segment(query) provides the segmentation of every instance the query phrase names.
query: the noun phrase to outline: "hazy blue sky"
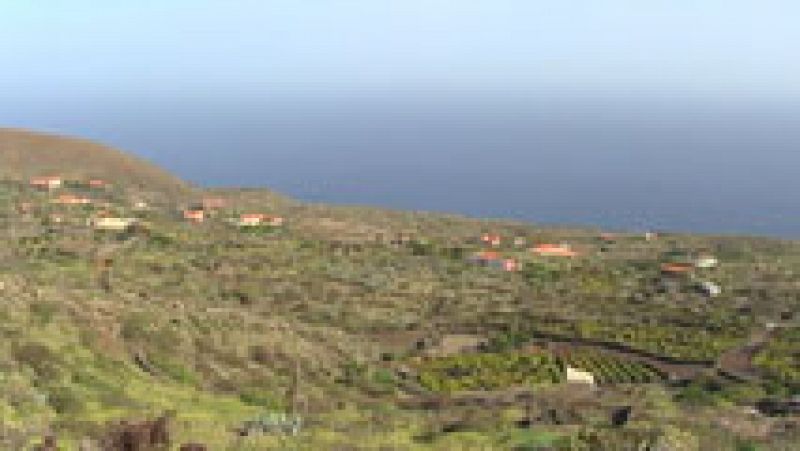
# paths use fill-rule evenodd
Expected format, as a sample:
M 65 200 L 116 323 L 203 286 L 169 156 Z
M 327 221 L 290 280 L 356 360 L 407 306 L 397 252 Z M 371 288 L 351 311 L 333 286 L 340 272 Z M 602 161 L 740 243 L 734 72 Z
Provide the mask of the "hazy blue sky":
M 309 200 L 383 205 L 406 209 L 426 209 L 551 222 L 570 222 L 618 227 L 759 233 L 793 236 L 800 234 L 798 208 L 800 145 L 800 0 L 49 0 L 0 0 L 0 124 L 88 137 L 131 151 L 200 184 L 265 186 Z
M 421 89 L 490 90 L 539 90 L 546 89 L 675 91 L 765 96 L 798 96 L 800 89 L 800 3 L 796 0 L 229 0 L 48 0 L 36 1 L 0 0 L 0 89 L 8 95 L 48 97 L 93 94 L 107 96 L 149 91 L 194 95 L 264 92 Z

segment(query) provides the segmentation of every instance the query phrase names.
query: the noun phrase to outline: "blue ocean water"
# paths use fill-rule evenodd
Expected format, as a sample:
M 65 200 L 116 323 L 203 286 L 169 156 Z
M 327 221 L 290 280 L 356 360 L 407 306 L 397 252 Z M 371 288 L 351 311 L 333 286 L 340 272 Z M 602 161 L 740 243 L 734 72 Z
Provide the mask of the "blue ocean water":
M 800 238 L 800 106 L 792 103 L 661 98 L 631 99 L 537 96 L 413 96 L 301 98 L 171 99 L 158 98 L 82 100 L 0 106 L 0 123 L 87 137 L 119 147 L 148 159 L 195 183 L 212 186 L 264 186 L 308 201 L 374 205 L 402 209 L 454 212 L 481 217 L 505 217 L 552 224 L 581 224 L 628 230 L 654 229 L 708 233 L 727 233 Z

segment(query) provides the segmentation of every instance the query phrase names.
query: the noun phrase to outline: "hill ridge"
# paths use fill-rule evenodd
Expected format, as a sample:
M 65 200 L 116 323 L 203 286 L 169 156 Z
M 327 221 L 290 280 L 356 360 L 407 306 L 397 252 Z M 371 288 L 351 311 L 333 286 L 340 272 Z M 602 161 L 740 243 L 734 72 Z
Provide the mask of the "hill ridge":
M 88 139 L 48 132 L 34 131 L 25 129 L 0 127 L 0 177 L 13 179 L 26 178 L 44 175 L 58 175 L 68 178 L 83 178 L 96 177 L 106 179 L 112 183 L 134 186 L 151 191 L 155 191 L 173 195 L 187 193 L 196 189 L 192 185 L 157 165 L 139 157 L 113 147 Z

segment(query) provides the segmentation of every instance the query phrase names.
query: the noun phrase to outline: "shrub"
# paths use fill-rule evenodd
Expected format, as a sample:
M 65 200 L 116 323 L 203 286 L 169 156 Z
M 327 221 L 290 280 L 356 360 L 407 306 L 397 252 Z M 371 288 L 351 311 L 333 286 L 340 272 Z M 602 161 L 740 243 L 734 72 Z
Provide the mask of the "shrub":
M 32 342 L 13 347 L 13 356 L 19 362 L 32 368 L 36 374 L 37 377 L 45 381 L 56 380 L 60 373 L 60 360 L 57 354 L 53 353 L 48 347 L 43 344 Z
M 273 410 L 282 410 L 284 407 L 284 402 L 272 393 L 261 388 L 247 387 L 240 391 L 239 396 L 240 400 L 246 404 L 258 407 L 262 407 Z
M 58 305 L 53 302 L 43 301 L 35 301 L 30 304 L 30 310 L 32 315 L 37 319 L 40 324 L 45 325 L 49 324 L 52 321 L 53 317 L 58 310 Z
M 48 402 L 58 414 L 76 414 L 81 412 L 85 409 L 85 404 L 82 396 L 69 386 L 61 385 L 52 387 L 47 390 L 48 394 Z

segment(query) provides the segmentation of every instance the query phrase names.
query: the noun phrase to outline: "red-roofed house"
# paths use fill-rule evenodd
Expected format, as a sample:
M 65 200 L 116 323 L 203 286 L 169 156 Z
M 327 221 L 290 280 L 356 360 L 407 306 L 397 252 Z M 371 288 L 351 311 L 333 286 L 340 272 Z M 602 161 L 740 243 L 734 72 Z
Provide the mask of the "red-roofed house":
M 62 194 L 56 199 L 52 202 L 65 205 L 82 205 L 91 204 L 92 200 L 88 198 L 71 194 Z
M 36 188 L 46 190 L 52 190 L 61 187 L 63 182 L 62 178 L 59 176 L 45 176 L 43 177 L 35 177 L 30 179 L 30 185 Z
M 481 241 L 489 245 L 494 246 L 499 246 L 501 243 L 501 239 L 500 235 L 494 234 L 484 233 L 481 237 Z
M 661 272 L 667 275 L 682 275 L 689 274 L 694 269 L 694 265 L 690 263 L 665 263 L 661 265 Z
M 99 179 L 90 179 L 88 183 L 89 187 L 98 189 L 106 187 L 107 184 L 105 180 Z
M 570 257 L 574 257 L 578 255 L 575 251 L 571 249 L 569 245 L 563 244 L 540 244 L 530 249 L 531 252 L 537 255 L 544 256 Z
M 184 219 L 195 223 L 199 223 L 203 222 L 205 218 L 205 214 L 203 210 L 197 210 L 191 209 L 193 210 L 184 210 L 183 215 Z

